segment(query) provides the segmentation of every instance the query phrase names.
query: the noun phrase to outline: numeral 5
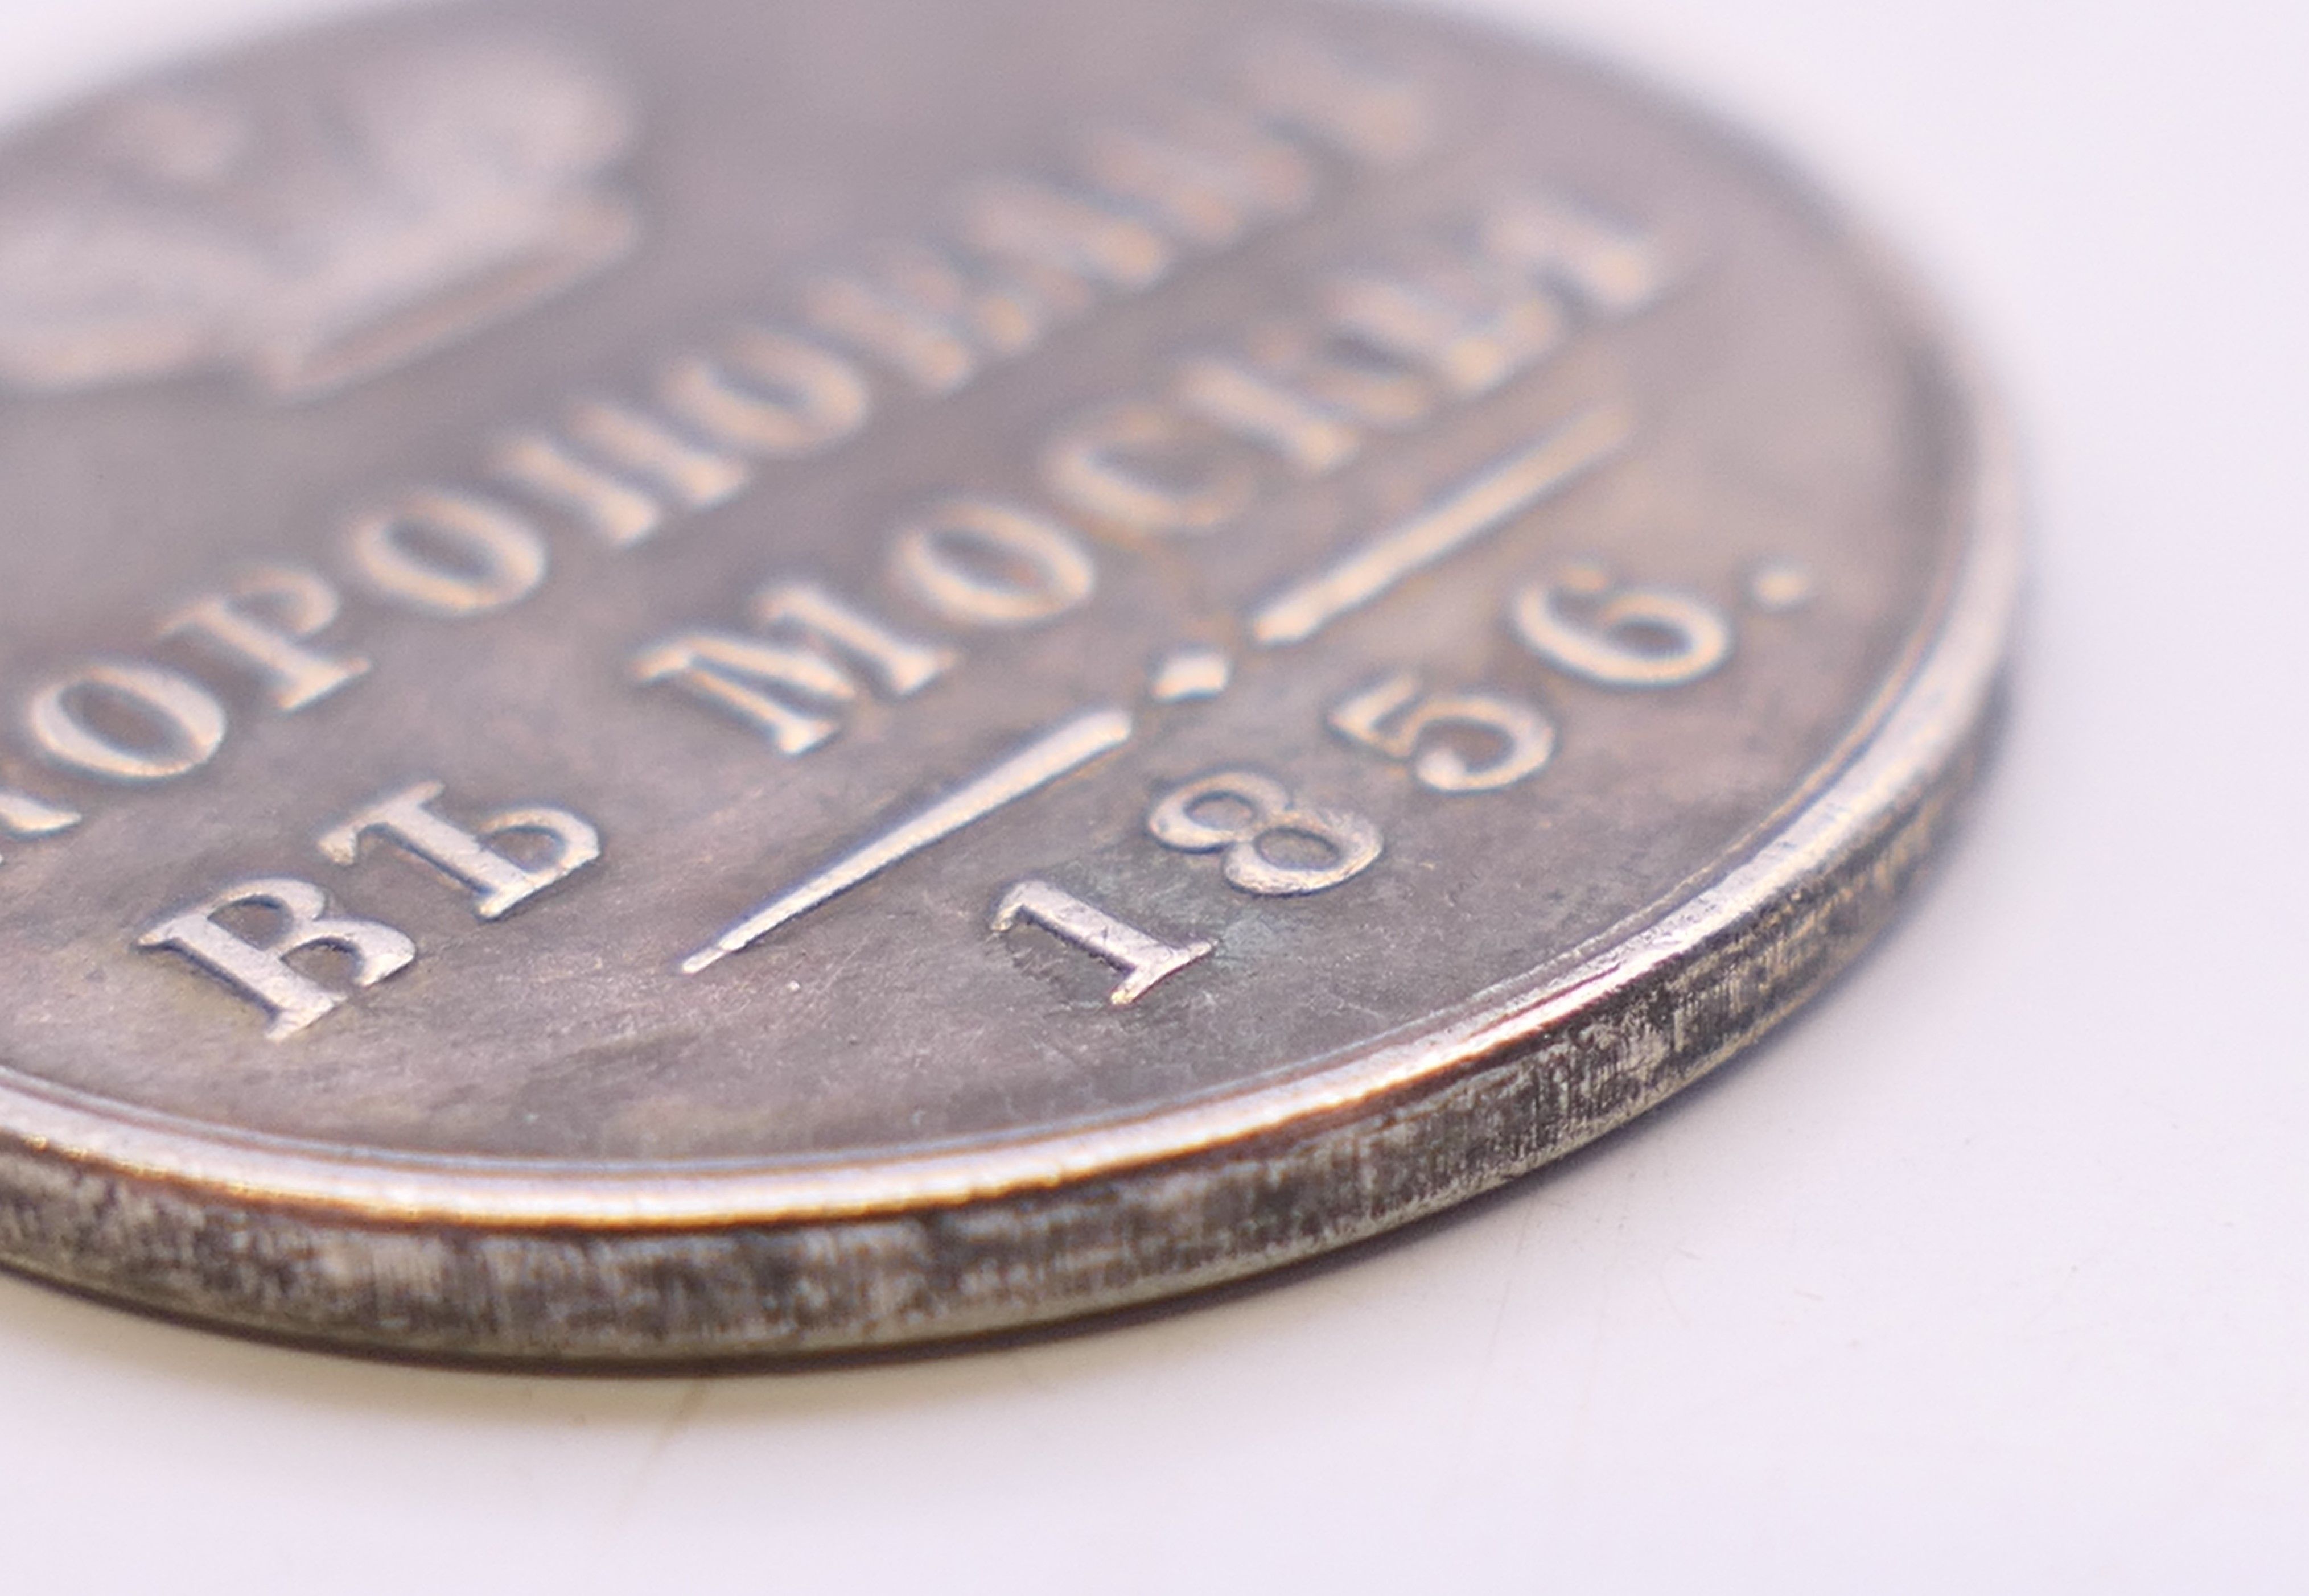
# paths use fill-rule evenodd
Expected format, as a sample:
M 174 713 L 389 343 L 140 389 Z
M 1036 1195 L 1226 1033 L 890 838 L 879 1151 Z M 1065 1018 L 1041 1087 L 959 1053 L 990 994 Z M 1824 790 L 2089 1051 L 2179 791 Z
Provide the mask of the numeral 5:
M 1397 762 L 1409 763 L 1415 781 L 1433 790 L 1452 795 L 1487 792 L 1511 786 L 1544 768 L 1555 751 L 1556 733 L 1552 721 L 1536 707 L 1486 693 L 1424 694 L 1417 675 L 1405 670 L 1357 692 L 1329 712 L 1328 724 L 1340 734 Z M 1488 757 L 1472 761 L 1465 746 L 1471 741 L 1485 747 Z

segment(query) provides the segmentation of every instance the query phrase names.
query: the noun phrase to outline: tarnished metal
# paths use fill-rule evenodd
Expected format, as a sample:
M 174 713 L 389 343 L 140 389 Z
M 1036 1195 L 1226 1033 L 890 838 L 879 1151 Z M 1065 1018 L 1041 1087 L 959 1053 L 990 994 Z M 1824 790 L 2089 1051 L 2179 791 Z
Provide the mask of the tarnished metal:
M 2008 463 L 1943 333 L 1839 216 L 1720 129 L 1589 66 L 1429 17 L 1319 4 L 581 1 L 376 17 L 125 91 L 18 138 L 0 158 L 0 501 L 13 577 L 0 592 L 0 1255 L 52 1279 L 213 1323 L 400 1353 L 608 1363 L 759 1356 L 918 1342 L 1081 1314 L 1222 1281 L 1376 1233 L 1523 1173 L 1637 1114 L 1768 1030 L 1880 928 L 1966 786 L 1999 672 L 2017 560 Z

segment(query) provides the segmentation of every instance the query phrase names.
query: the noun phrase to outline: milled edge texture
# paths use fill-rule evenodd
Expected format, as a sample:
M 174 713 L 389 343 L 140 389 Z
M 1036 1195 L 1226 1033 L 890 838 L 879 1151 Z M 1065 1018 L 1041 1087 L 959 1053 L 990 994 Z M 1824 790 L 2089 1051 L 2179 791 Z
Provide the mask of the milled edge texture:
M 142 1309 L 277 1340 L 400 1358 L 644 1370 L 912 1346 L 1061 1321 L 1218 1286 L 1353 1244 L 1452 1207 L 1560 1158 L 1642 1113 L 1756 1041 L 1850 963 L 1884 927 L 1956 818 L 1993 729 L 2020 570 L 2017 483 L 2003 427 L 1938 316 L 1864 237 L 1846 236 L 1920 356 L 1944 378 L 1959 465 L 1950 511 L 1966 521 L 1955 581 L 1931 636 L 1877 729 L 1833 781 L 1722 878 L 1569 978 L 1416 1057 L 1323 1119 L 1100 1176 L 906 1213 L 723 1227 L 489 1228 L 363 1221 L 339 1209 L 253 1201 L 111 1166 L 33 1138 L 0 1133 L 0 1259 L 14 1270 Z M 1782 182 L 1809 187 L 1736 131 L 1714 127 L 1733 151 Z M 1638 88 L 1664 109 L 1691 108 Z
M 1258 1138 L 1067 1186 L 894 1217 L 721 1229 L 499 1231 L 358 1224 L 337 1213 L 231 1203 L 76 1161 L 21 1141 L 0 1145 L 0 1254 L 51 1281 L 220 1327 L 387 1355 L 493 1362 L 650 1367 L 905 1346 L 1058 1321 L 1215 1286 L 1348 1245 L 1453 1206 L 1561 1157 L 1639 1114 L 1752 1043 L 1849 963 L 1887 924 L 1970 789 L 1993 718 L 2019 569 L 2014 484 L 2002 444 L 1971 396 L 1975 515 L 1961 574 L 1936 638 L 1876 738 L 1758 855 L 1790 846 L 1794 877 L 1770 893 L 1692 900 L 1702 926 L 1561 1014 L 1549 1013 L 1478 1057 L 1290 1135 Z M 1810 829 L 1825 846 L 1794 844 Z
M 1513 1053 L 1419 1095 L 1289 1141 L 1269 1140 L 1064 1190 L 892 1219 L 680 1234 L 399 1230 L 277 1209 L 234 1207 L 11 1147 L 0 1153 L 0 1250 L 57 1282 L 218 1325 L 383 1353 L 492 1360 L 647 1366 L 910 1344 L 1062 1319 L 1216 1285 L 1346 1245 L 1448 1208 L 1560 1157 L 1639 1114 L 1746 1047 L 1852 960 L 1881 928 L 1945 827 L 1975 764 L 1976 739 L 1923 798 L 1856 841 L 1838 870 Z

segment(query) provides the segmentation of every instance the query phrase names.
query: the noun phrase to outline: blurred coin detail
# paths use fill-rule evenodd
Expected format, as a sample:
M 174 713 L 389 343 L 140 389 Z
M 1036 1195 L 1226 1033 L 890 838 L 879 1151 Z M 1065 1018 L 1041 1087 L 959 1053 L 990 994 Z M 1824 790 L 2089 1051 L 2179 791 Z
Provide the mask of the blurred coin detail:
M 565 0 L 384 13 L 121 92 L 0 147 L 0 1259 L 44 1277 L 218 1324 L 394 1352 L 603 1363 L 777 1355 L 962 1336 L 1192 1290 L 1369 1236 L 1534 1169 L 1633 1116 L 1763 1033 L 1869 941 L 1949 823 L 1993 697 L 2016 562 L 2005 462 L 1942 333 L 1842 220 L 1734 138 L 1594 68 L 1436 18 L 1310 3 Z

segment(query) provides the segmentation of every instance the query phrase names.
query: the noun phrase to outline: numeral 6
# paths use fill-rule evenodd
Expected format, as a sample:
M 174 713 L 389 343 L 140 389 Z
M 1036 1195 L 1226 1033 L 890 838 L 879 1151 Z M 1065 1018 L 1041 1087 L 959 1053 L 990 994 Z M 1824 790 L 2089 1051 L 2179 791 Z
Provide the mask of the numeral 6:
M 1641 586 L 1614 588 L 1608 572 L 1594 565 L 1578 565 L 1553 582 L 1531 583 L 1514 596 L 1509 618 L 1517 635 L 1538 658 L 1570 674 L 1606 686 L 1646 688 L 1669 687 L 1698 681 L 1724 665 L 1734 650 L 1734 633 L 1728 617 L 1697 596 L 1665 588 Z

